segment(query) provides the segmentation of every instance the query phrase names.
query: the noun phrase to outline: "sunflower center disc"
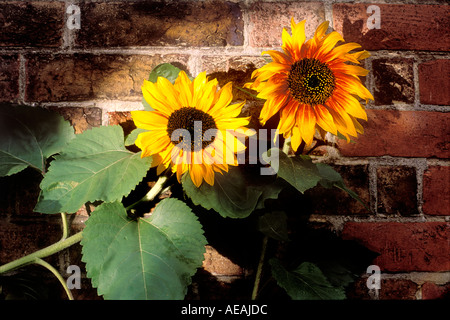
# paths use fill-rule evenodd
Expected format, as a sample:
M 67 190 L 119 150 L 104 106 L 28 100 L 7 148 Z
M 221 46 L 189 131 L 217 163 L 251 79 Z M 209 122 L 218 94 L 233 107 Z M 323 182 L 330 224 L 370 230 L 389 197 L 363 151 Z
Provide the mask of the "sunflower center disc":
M 316 59 L 304 58 L 304 59 L 294 62 L 290 70 L 288 76 L 288 86 L 293 97 L 299 102 L 311 105 L 324 104 L 334 91 L 335 85 L 335 78 L 329 67 L 325 64 Z
M 203 141 L 204 133 L 210 129 L 217 129 L 216 124 L 212 116 L 200 110 L 190 107 L 183 107 L 173 112 L 168 119 L 167 132 L 173 143 L 183 149 L 187 149 L 190 140 L 190 149 L 194 152 L 204 149 L 215 140 L 213 135 L 209 141 Z M 176 129 L 183 129 L 189 131 L 189 140 L 181 133 L 176 132 L 172 140 L 172 135 Z

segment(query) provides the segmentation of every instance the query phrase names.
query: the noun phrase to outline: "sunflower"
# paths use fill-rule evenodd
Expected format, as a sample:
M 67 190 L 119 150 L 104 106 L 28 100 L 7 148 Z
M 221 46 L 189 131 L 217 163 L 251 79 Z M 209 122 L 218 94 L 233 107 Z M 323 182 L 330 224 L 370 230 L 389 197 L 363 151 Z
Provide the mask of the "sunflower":
M 357 133 L 363 133 L 363 129 L 357 119 L 367 120 L 365 109 L 359 101 L 358 97 L 367 101 L 374 98 L 360 81 L 359 76 L 366 76 L 369 71 L 361 67 L 347 62 L 357 63 L 371 55 L 367 51 L 349 52 L 360 47 L 358 43 L 348 43 L 336 46 L 337 42 L 345 41 L 337 31 L 325 34 L 329 24 L 325 22 L 318 27 L 312 39 L 305 42 L 305 20 L 296 24 L 292 17 L 291 22 L 292 37 L 284 28 L 282 34 L 282 52 L 273 50 L 264 52 L 271 56 L 272 61 L 252 73 L 253 82 L 247 83 L 245 87 L 256 90 L 259 98 L 266 100 L 260 114 L 260 120 L 263 125 L 269 119 L 280 111 L 280 120 L 276 130 L 286 138 L 291 137 L 291 146 L 296 151 L 303 140 L 307 146 L 312 143 L 316 128 L 323 132 L 329 132 L 335 135 L 342 134 L 349 141 L 351 136 L 357 137 Z
M 249 117 L 238 117 L 245 102 L 230 105 L 232 98 L 232 86 L 231 82 L 227 84 L 218 91 L 218 81 L 214 79 L 210 81 L 206 78 L 206 72 L 200 73 L 192 82 L 182 70 L 173 84 L 164 77 L 158 77 L 156 82 L 144 81 L 142 88 L 144 98 L 154 110 L 150 111 L 132 111 L 131 114 L 136 127 L 149 130 L 139 134 L 135 142 L 136 146 L 142 150 L 141 157 L 152 156 L 152 167 L 157 167 L 157 175 L 161 174 L 165 169 L 169 168 L 176 173 L 179 183 L 184 173 L 189 172 L 192 181 L 198 188 L 205 179 L 209 185 L 214 185 L 214 173 L 228 172 L 228 165 L 238 165 L 235 153 L 242 152 L 246 148 L 241 137 L 246 135 L 245 127 L 249 122 Z

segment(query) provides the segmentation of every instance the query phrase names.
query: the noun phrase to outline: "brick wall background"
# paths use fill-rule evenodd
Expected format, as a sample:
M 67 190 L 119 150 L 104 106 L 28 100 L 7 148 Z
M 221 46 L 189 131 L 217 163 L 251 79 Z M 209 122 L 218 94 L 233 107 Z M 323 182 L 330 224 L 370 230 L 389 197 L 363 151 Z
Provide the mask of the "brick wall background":
M 327 0 L 303 2 L 286 0 L 257 1 L 249 0 L 215 1 L 4 1 L 0 2 L 0 102 L 20 103 L 55 110 L 71 122 L 77 133 L 96 126 L 115 124 L 130 125 L 129 111 L 141 108 L 141 84 L 152 68 L 165 61 L 182 67 L 194 76 L 203 70 L 223 83 L 233 80 L 242 85 L 249 78 L 251 71 L 265 63 L 261 51 L 281 46 L 281 29 L 288 26 L 292 15 L 297 21 L 306 18 L 307 37 L 311 37 L 318 24 L 326 20 L 350 42 L 358 42 L 373 55 L 365 61 L 365 67 L 371 71 L 364 81 L 376 100 L 368 105 L 368 122 L 364 124 L 365 132 L 354 145 L 340 142 L 320 151 L 341 173 L 347 182 L 370 206 L 370 213 L 338 191 L 314 194 L 311 221 L 324 224 L 342 238 L 356 240 L 380 255 L 373 261 L 382 271 L 380 299 L 425 299 L 448 298 L 450 290 L 449 210 L 450 206 L 450 114 L 450 7 L 445 0 L 365 1 Z M 60 235 L 59 217 L 34 213 L 33 209 L 38 192 L 39 179 L 31 172 L 25 171 L 18 175 L 0 179 L 0 265 L 59 240 Z M 238 252 L 236 257 L 227 257 L 225 247 L 208 246 L 203 268 L 195 277 L 188 297 L 201 299 L 246 297 L 251 290 L 260 243 L 246 234 L 245 222 L 240 221 L 234 236 L 223 235 L 229 251 Z M 80 260 L 80 246 L 75 246 L 49 259 L 58 265 L 63 275 L 69 264 L 83 265 Z M 353 299 L 370 299 L 365 283 L 368 275 L 362 274 L 348 295 Z M 369 29 L 367 7 L 374 4 L 380 8 L 380 29 Z M 67 22 L 73 12 L 66 10 L 72 3 L 80 6 L 80 29 L 69 29 Z M 72 290 L 76 299 L 93 299 L 96 295 L 85 278 L 81 290 Z M 46 271 L 39 274 L 58 296 L 65 297 L 58 285 Z M 72 230 L 80 230 L 87 216 L 81 211 L 72 217 Z M 39 267 L 28 267 L 29 272 L 40 272 Z M 235 92 L 236 99 L 242 99 L 240 92 Z

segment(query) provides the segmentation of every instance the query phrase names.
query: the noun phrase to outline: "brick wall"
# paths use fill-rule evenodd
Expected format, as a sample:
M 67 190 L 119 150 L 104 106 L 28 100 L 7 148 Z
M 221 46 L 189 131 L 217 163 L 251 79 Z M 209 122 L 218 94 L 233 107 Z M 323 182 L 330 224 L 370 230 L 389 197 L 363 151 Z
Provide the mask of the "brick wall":
M 354 145 L 340 142 L 322 151 L 328 162 L 332 163 L 349 184 L 370 206 L 370 213 L 338 191 L 312 194 L 318 200 L 312 210 L 311 221 L 325 223 L 342 238 L 356 240 L 380 255 L 372 262 L 380 267 L 382 274 L 380 299 L 431 299 L 448 297 L 450 289 L 449 231 L 450 185 L 450 120 L 450 6 L 444 1 L 359 1 L 331 0 L 302 2 L 289 0 L 177 1 L 164 3 L 156 1 L 8 1 L 0 3 L 0 101 L 26 104 L 55 110 L 71 121 L 77 133 L 96 126 L 130 122 L 129 111 L 140 108 L 142 99 L 140 87 L 152 68 L 165 61 L 181 66 L 193 75 L 206 71 L 223 83 L 233 80 L 242 85 L 253 69 L 263 65 L 262 50 L 281 46 L 281 28 L 288 27 L 291 16 L 298 20 L 307 18 L 307 37 L 311 37 L 319 23 L 326 20 L 350 42 L 358 42 L 373 55 L 365 61 L 365 67 L 371 71 L 364 81 L 376 100 L 368 105 L 368 122 L 364 124 L 365 132 Z M 59 217 L 32 213 L 40 181 L 26 170 L 18 176 L 0 180 L 0 265 L 47 245 L 59 238 Z M 207 250 L 204 266 L 194 280 L 190 295 L 201 298 L 245 296 L 242 290 L 250 290 L 255 263 L 229 258 L 210 245 Z M 75 246 L 53 258 L 63 273 L 69 264 L 80 264 L 80 246 Z M 367 275 L 362 275 L 349 294 L 352 299 L 370 299 L 365 282 Z M 259 244 L 237 237 L 232 250 L 257 252 Z M 65 12 L 73 2 L 80 7 L 80 29 L 67 26 L 73 11 Z M 374 3 L 380 11 L 380 28 L 369 29 L 368 23 L 375 13 L 367 13 L 367 8 Z M 74 290 L 75 299 L 88 299 L 95 297 L 87 279 L 81 290 Z M 80 211 L 72 220 L 73 229 L 80 230 L 87 216 Z M 236 99 L 243 97 L 236 91 Z

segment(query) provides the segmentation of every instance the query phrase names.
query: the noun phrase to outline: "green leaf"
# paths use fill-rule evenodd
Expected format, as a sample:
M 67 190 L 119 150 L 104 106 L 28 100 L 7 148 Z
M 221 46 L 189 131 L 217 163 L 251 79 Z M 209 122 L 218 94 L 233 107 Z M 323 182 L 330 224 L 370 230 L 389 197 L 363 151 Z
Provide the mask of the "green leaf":
M 341 287 L 333 287 L 319 268 L 315 264 L 308 262 L 304 262 L 298 266 L 294 271 L 287 271 L 282 265 L 278 259 L 273 258 L 269 260 L 271 266 L 272 274 L 279 286 L 286 290 L 286 291 L 291 298 L 295 300 L 341 300 L 346 298 L 344 289 Z
M 170 81 L 173 84 L 178 76 L 179 72 L 183 70 L 169 63 L 162 63 L 154 68 L 151 72 L 148 80 L 154 83 L 156 82 L 158 77 L 163 77 Z
M 240 167 L 235 167 L 229 166 L 229 171 L 222 174 L 216 173 L 214 179 L 213 187 L 204 181 L 198 189 L 192 181 L 189 174 L 185 174 L 182 179 L 182 183 L 183 189 L 188 197 L 190 197 L 195 205 L 200 205 L 206 209 L 212 209 L 219 213 L 222 217 L 239 218 L 246 218 L 256 209 L 262 208 L 264 200 L 270 198 L 276 198 L 283 187 L 277 183 L 272 184 L 258 183 L 257 179 L 263 179 L 259 177 L 249 178 L 242 171 Z
M 289 183 L 299 191 L 303 193 L 307 190 L 316 186 L 321 179 L 321 176 L 317 167 L 312 161 L 310 157 L 302 155 L 294 157 L 290 157 L 283 152 L 279 152 L 279 150 L 270 149 L 263 157 L 268 158 L 272 158 L 272 153 L 277 152 L 280 156 L 275 160 L 272 159 L 271 166 L 276 169 L 277 167 L 272 161 L 278 161 L 278 170 L 277 175 Z
M 51 156 L 59 152 L 75 136 L 74 131 L 70 124 L 57 114 L 38 107 L 0 105 L 0 177 L 14 174 L 21 171 L 29 166 L 43 173 L 45 172 L 46 160 Z
M 136 128 L 126 137 L 125 142 L 125 146 L 129 146 L 134 145 L 137 138 L 139 134 L 144 132 L 148 132 L 148 130 L 143 129 L 139 128 Z
M 203 262 L 206 242 L 201 225 L 188 206 L 176 199 L 167 198 L 161 201 L 156 207 L 150 217 L 133 220 L 128 219 L 126 211 L 120 202 L 105 203 L 96 208 L 91 217 L 87 220 L 82 239 L 82 259 L 86 264 L 87 274 L 92 280 L 92 284 L 105 299 L 183 299 L 191 282 L 191 278 Z
M 56 213 L 60 212 L 75 213 L 84 203 L 100 200 L 108 202 L 119 200 L 130 193 L 146 174 L 151 164 L 151 158 L 141 158 L 139 153 L 134 153 L 127 150 L 124 145 L 123 131 L 120 126 L 107 126 L 88 130 L 76 136 L 52 162 L 46 175 L 41 183 L 41 193 L 35 211 L 43 213 Z
M 276 240 L 283 241 L 289 241 L 287 223 L 287 216 L 285 212 L 279 211 L 275 211 L 273 212 L 269 212 L 265 214 L 258 218 L 258 230 L 264 234 Z

